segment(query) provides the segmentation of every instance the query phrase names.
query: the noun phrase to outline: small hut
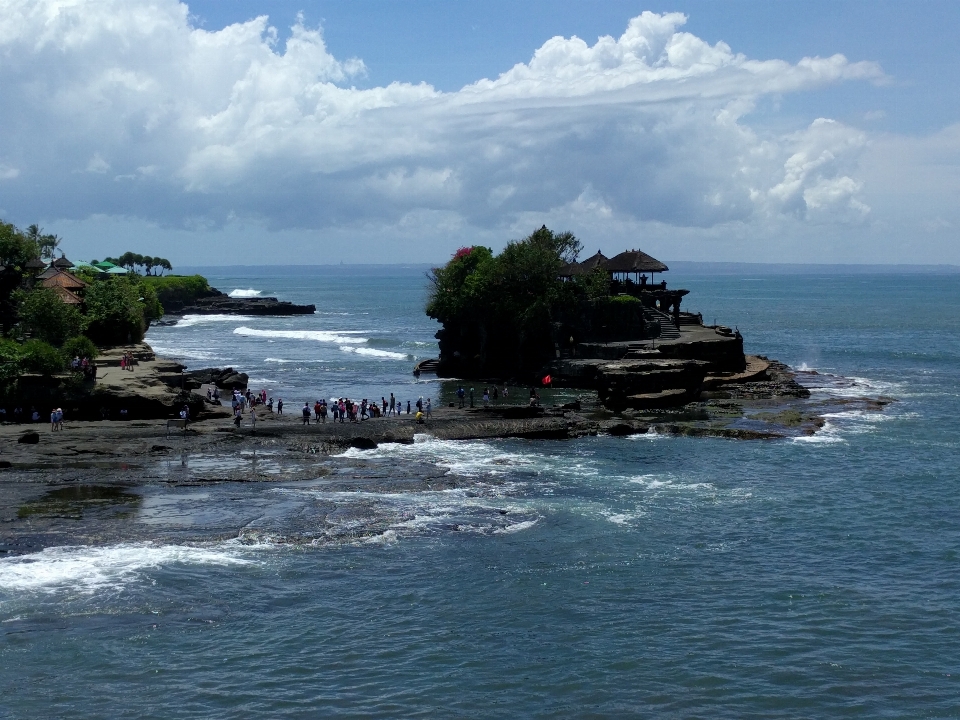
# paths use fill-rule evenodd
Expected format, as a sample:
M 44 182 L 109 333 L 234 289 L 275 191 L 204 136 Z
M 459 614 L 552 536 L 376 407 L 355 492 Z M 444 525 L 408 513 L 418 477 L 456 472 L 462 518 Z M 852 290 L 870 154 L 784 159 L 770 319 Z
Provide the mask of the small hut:
M 640 278 L 648 273 L 653 277 L 653 273 L 668 271 L 668 267 L 663 263 L 649 255 L 639 250 L 630 250 L 619 254 L 604 263 L 605 268 L 610 274 L 612 279 L 625 281 L 630 279 L 630 275 L 634 276 L 635 282 L 640 283 Z
M 559 274 L 560 278 L 571 278 L 575 276 L 588 274 L 598 267 L 602 267 L 608 260 L 599 250 L 596 254 L 587 259 L 582 262 L 576 262 L 567 264 L 562 267 Z
M 59 270 L 52 266 L 40 277 L 42 286 L 55 291 L 64 303 L 72 305 L 78 305 L 82 303 L 82 299 L 77 293 L 83 290 L 87 284 L 72 274 L 64 270 Z M 54 273 L 44 278 L 44 276 L 52 269 Z

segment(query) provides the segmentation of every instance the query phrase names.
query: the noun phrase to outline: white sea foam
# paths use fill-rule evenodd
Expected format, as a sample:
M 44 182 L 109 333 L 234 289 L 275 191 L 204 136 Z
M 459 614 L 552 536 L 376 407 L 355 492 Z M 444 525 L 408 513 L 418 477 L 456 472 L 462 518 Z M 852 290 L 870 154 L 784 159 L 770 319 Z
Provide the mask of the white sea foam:
M 374 357 L 384 359 L 392 359 L 407 360 L 414 357 L 408 354 L 388 351 L 371 348 L 359 347 L 341 346 L 339 349 L 344 352 L 352 353 L 364 356 Z
M 169 358 L 178 358 L 211 361 L 224 361 L 224 358 L 209 351 L 165 345 L 151 341 L 151 347 L 158 356 Z
M 268 330 L 258 329 L 242 326 L 234 329 L 233 333 L 241 336 L 301 340 L 340 344 L 344 345 L 363 344 L 369 341 L 366 337 L 357 337 L 361 331 L 350 331 L 346 330 L 340 331 L 298 330 Z
M 246 289 L 233 289 L 228 295 L 229 297 L 238 298 L 253 298 L 261 295 L 262 291 L 250 288 Z
M 223 314 L 212 314 L 206 315 L 189 314 L 184 316 L 178 321 L 174 327 L 189 327 L 201 324 L 211 323 L 234 322 L 252 320 L 253 318 L 247 316 L 243 316 Z
M 264 362 L 281 363 L 279 364 L 298 362 L 293 360 L 278 358 L 268 357 L 264 359 Z
M 103 547 L 54 547 L 29 555 L 0 559 L 0 591 L 31 591 L 52 592 L 63 589 L 85 592 L 92 592 L 100 588 L 122 585 L 140 578 L 143 571 L 173 565 L 208 565 L 233 566 L 250 565 L 251 561 L 226 548 L 202 548 L 185 546 L 140 544 L 123 544 Z

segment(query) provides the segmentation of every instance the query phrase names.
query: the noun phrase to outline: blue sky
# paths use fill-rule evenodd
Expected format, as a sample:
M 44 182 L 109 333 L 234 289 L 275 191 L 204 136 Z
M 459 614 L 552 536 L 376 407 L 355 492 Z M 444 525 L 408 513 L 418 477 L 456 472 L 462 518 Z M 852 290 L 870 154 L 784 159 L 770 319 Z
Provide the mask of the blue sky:
M 487 2 L 319 2 L 195 0 L 187 7 L 170 0 L 0 0 L 0 189 L 0 218 L 22 225 L 36 222 L 66 238 L 64 247 L 75 257 L 103 256 L 131 249 L 185 263 L 439 262 L 464 243 L 498 247 L 546 222 L 608 252 L 639 246 L 664 259 L 740 261 L 960 263 L 958 195 L 960 183 L 959 3 L 951 2 Z

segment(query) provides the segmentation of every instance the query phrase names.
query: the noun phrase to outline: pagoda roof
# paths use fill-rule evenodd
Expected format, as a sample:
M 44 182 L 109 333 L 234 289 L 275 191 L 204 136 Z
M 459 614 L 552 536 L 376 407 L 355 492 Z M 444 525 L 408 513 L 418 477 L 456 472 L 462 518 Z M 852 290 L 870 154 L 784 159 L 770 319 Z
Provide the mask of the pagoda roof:
M 571 277 L 589 273 L 598 267 L 602 267 L 607 262 L 607 258 L 599 251 L 595 255 L 581 262 L 568 263 L 562 266 L 559 273 L 560 277 Z
M 61 269 L 66 269 L 74 267 L 74 264 L 70 261 L 64 256 L 63 256 L 53 261 L 51 265 Z
M 619 254 L 607 261 L 604 266 L 606 270 L 612 273 L 634 273 L 663 272 L 669 270 L 666 265 L 653 257 L 639 250 L 630 250 Z
M 42 286 L 48 288 L 64 288 L 70 290 L 78 290 L 84 288 L 87 284 L 71 273 L 62 270 L 58 270 L 52 275 L 48 277 L 42 278 Z
M 24 267 L 30 269 L 41 269 L 46 267 L 46 265 L 43 261 L 38 258 L 33 258 L 26 262 Z
M 77 295 L 66 288 L 61 286 L 55 286 L 51 288 L 61 299 L 65 303 L 71 305 L 78 305 L 82 303 L 82 299 Z

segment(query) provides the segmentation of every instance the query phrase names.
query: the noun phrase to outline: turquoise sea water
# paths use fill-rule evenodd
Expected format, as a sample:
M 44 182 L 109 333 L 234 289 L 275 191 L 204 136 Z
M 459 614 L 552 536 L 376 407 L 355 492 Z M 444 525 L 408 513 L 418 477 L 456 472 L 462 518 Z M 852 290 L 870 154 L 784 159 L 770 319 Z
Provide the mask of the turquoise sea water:
M 385 717 L 960 717 L 960 423 L 957 418 L 960 375 L 960 276 L 756 276 L 668 277 L 691 292 L 689 307 L 743 332 L 747 350 L 838 377 L 818 394 L 897 398 L 884 412 L 833 412 L 822 432 L 810 439 L 763 442 L 656 436 L 587 438 L 568 442 L 507 441 L 445 442 L 423 437 L 415 446 L 384 446 L 336 460 L 335 473 L 356 478 L 356 491 L 328 493 L 323 482 L 147 488 L 131 519 L 138 541 L 85 547 L 68 545 L 0 561 L 0 717 Z M 329 269 L 318 274 L 210 276 L 221 290 L 249 289 L 319 306 L 317 316 L 288 319 L 190 319 L 180 326 L 152 329 L 148 339 L 161 353 L 183 357 L 192 367 L 232 364 L 287 403 L 343 394 L 376 398 L 393 390 L 403 399 L 437 391 L 436 380 L 413 384 L 411 358 L 434 356 L 433 323 L 422 314 L 423 268 Z M 366 513 L 381 519 L 380 531 L 355 542 L 281 542 L 291 526 L 308 530 L 318 502 L 344 507 L 344 524 Z M 459 480 L 450 490 L 383 490 L 389 479 L 448 475 Z M 224 529 L 220 540 L 178 542 L 170 529 L 201 523 Z M 363 491 L 364 477 L 380 477 L 376 492 Z M 243 531 L 259 539 L 254 545 L 232 540 Z

